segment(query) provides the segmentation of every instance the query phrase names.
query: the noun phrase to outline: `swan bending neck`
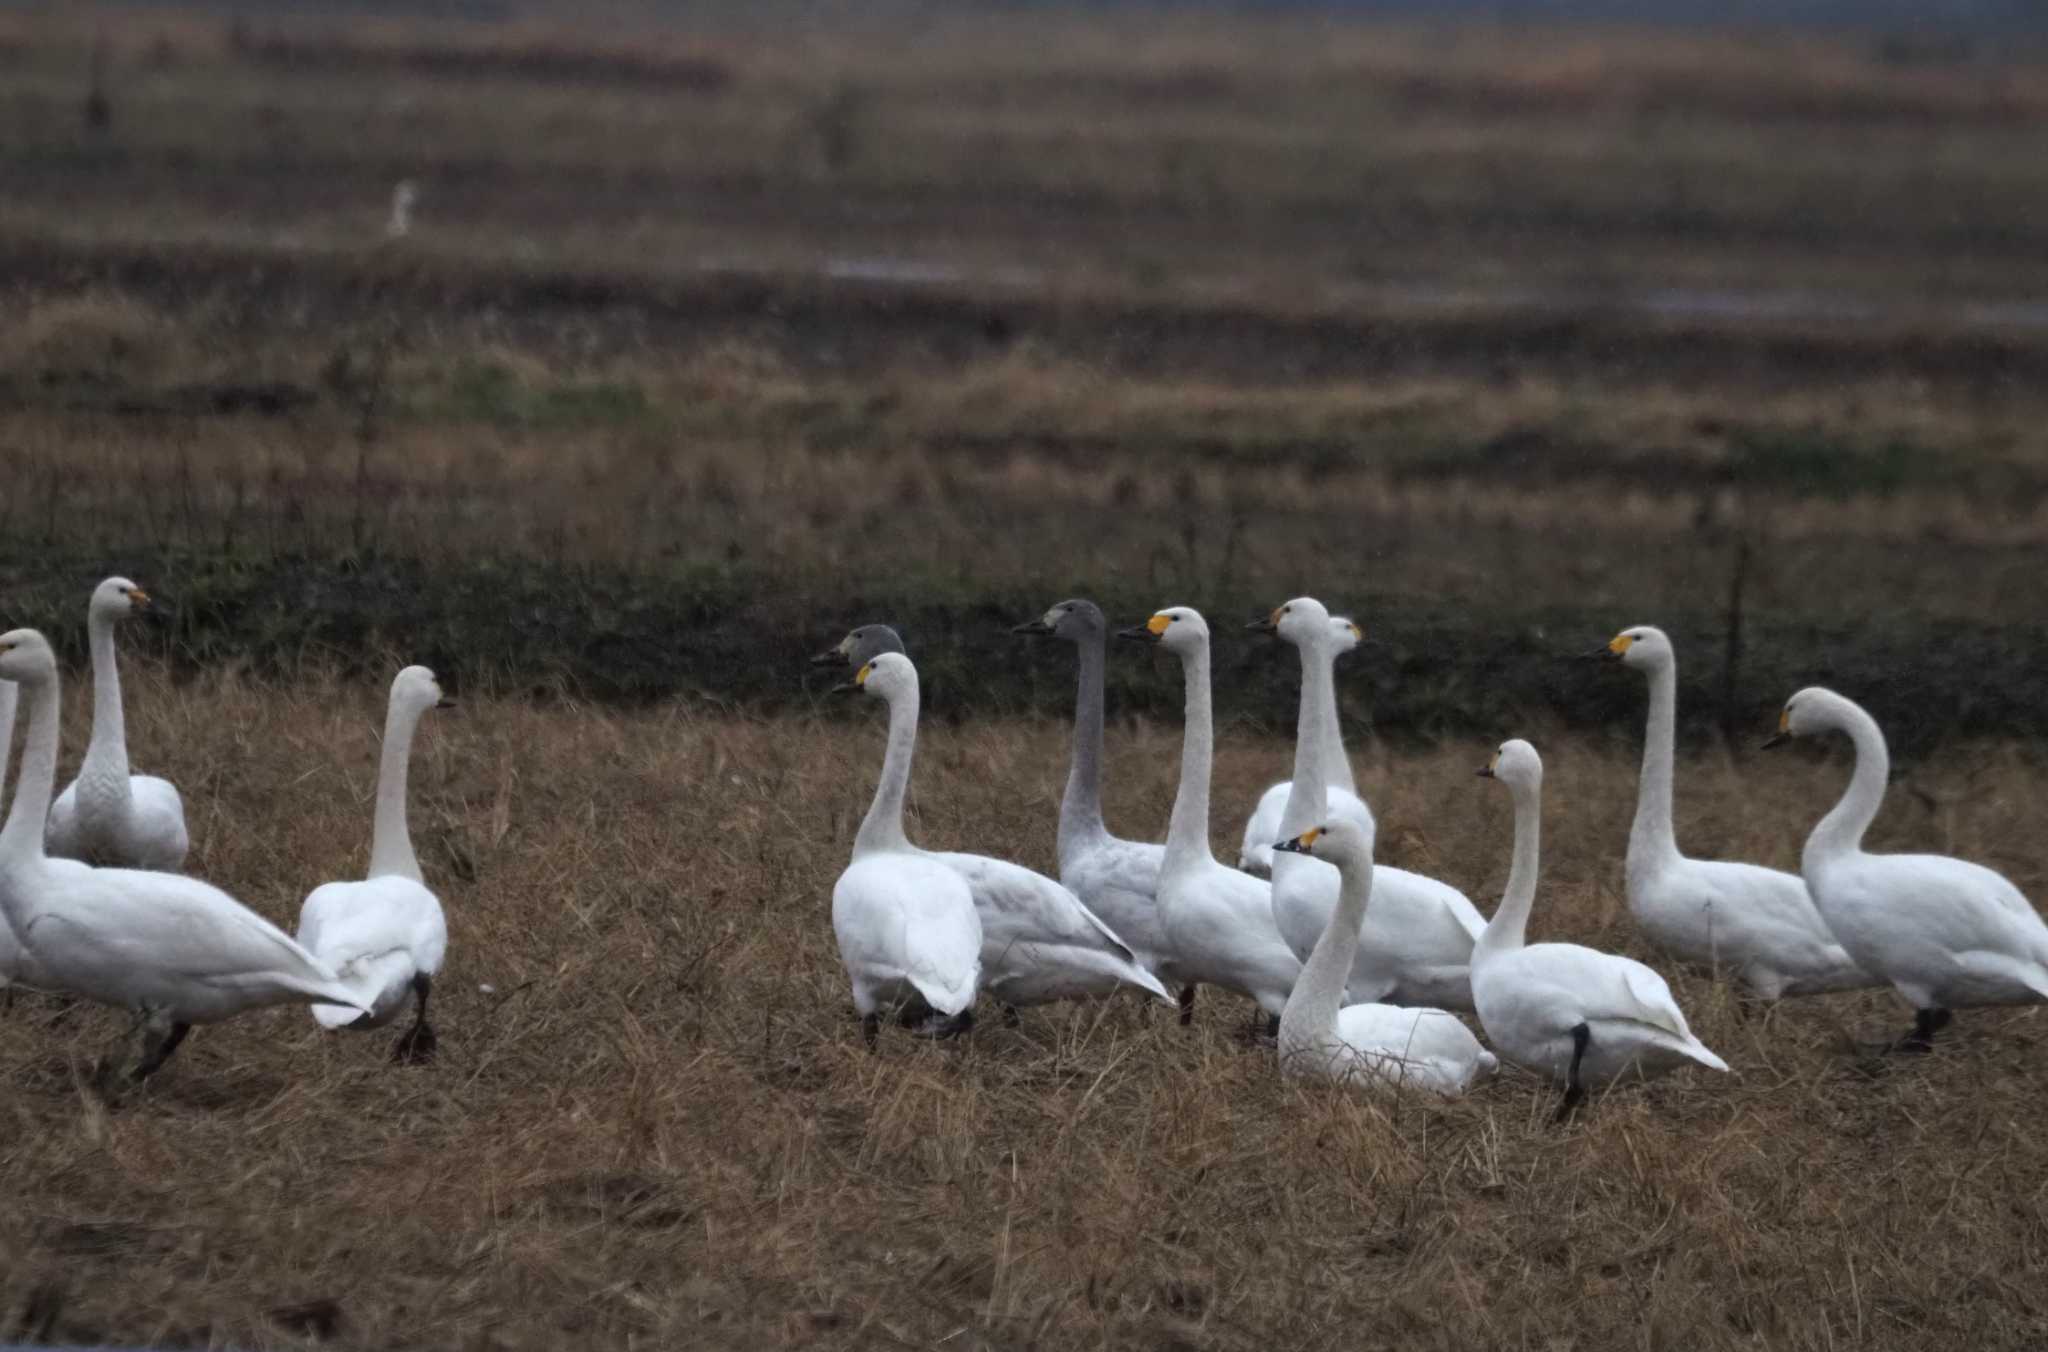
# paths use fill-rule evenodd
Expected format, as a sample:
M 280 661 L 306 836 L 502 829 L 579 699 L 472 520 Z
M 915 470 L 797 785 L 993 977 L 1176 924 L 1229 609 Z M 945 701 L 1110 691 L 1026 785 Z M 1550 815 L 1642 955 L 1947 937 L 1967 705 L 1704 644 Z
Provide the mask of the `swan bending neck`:
M 1514 806 L 1514 842 L 1510 872 L 1501 904 L 1475 947 L 1481 952 L 1505 952 L 1522 948 L 1537 886 L 1540 849 L 1540 786 L 1516 785 L 1511 787 Z
M 1875 719 L 1859 707 L 1844 701 L 1841 711 L 1841 727 L 1851 740 L 1855 754 L 1854 771 L 1841 799 L 1815 827 L 1805 847 L 1805 860 L 1822 859 L 1861 852 L 1864 836 L 1880 808 L 1889 777 L 1888 747 Z
M 1303 1053 L 1334 1036 L 1346 986 L 1360 941 L 1361 930 L 1371 889 L 1374 865 L 1369 858 L 1341 871 L 1337 905 L 1301 972 L 1283 1010 L 1278 1037 L 1280 1057 Z
M 871 852 L 908 850 L 910 846 L 903 828 L 903 809 L 914 751 L 919 711 L 919 693 L 915 690 L 893 692 L 888 698 L 889 722 L 884 764 L 875 795 L 856 837 L 853 852 L 855 858 Z

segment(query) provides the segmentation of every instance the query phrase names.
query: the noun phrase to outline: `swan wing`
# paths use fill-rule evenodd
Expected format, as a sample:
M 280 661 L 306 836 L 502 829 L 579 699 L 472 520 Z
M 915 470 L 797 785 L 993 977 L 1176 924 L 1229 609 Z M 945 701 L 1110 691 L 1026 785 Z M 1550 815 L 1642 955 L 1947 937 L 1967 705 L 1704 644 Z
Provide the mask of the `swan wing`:
M 50 857 L 65 859 L 77 859 L 84 852 L 78 816 L 77 785 L 74 781 L 65 787 L 52 804 L 46 819 L 45 836 L 45 850 Z
M 416 971 L 431 975 L 439 970 L 446 948 L 446 919 L 437 896 L 420 883 L 397 875 L 367 880 L 331 883 L 315 889 L 302 904 L 296 940 L 309 952 L 334 967 L 348 981 L 350 964 L 392 953 L 404 953 Z
M 137 775 L 130 778 L 132 811 L 128 828 L 136 858 L 147 867 L 172 870 L 181 866 L 189 849 L 189 837 L 181 796 L 171 783 L 159 777 Z
M 970 889 L 955 871 L 910 852 L 891 852 L 863 856 L 841 874 L 833 890 L 833 920 L 842 960 L 859 993 L 864 985 L 908 981 L 933 1008 L 950 1015 L 972 1006 L 980 978 L 982 929 Z
M 1136 984 L 1164 1000 L 1170 998 L 1162 983 L 1141 965 L 1130 947 L 1066 887 L 1023 866 L 985 856 L 948 852 L 929 855 L 957 872 L 967 881 L 983 925 L 983 964 L 991 990 L 1014 983 L 1017 989 L 1004 995 L 1014 1001 L 1097 993 L 1105 982 Z

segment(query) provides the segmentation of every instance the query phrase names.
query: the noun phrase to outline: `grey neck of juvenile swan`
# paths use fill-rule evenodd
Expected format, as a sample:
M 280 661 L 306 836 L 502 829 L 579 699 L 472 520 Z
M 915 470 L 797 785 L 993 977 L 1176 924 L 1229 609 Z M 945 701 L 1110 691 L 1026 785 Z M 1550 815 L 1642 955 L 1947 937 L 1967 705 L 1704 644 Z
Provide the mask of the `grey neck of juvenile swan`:
M 1101 809 L 1101 765 L 1104 735 L 1105 634 L 1098 632 L 1084 636 L 1078 643 L 1078 680 L 1070 771 L 1061 804 L 1057 841 L 1058 854 L 1064 859 L 1071 848 L 1107 837 Z
M 1279 839 L 1291 839 L 1323 822 L 1328 813 L 1327 751 L 1323 715 L 1324 702 L 1333 700 L 1333 645 L 1318 635 L 1299 649 L 1302 671 L 1293 777 L 1280 824 Z M 1292 851 L 1274 851 L 1272 870 L 1275 881 L 1294 871 L 1329 866 L 1325 863 Z
M 43 859 L 43 840 L 56 773 L 59 733 L 59 683 L 54 672 L 47 680 L 27 687 L 20 697 L 27 710 L 27 728 L 20 771 L 13 802 L 0 833 L 0 870 Z M 11 888 L 0 895 L 12 895 Z
M 1282 1013 L 1278 1036 L 1278 1049 L 1283 1062 L 1291 1055 L 1307 1052 L 1333 1036 L 1360 937 L 1375 870 L 1371 857 L 1341 866 L 1337 904 L 1295 984 Z M 1293 851 L 1276 852 L 1276 861 Z
M 393 697 L 388 708 L 381 757 L 368 877 L 397 876 L 424 881 L 409 833 L 407 803 L 410 752 L 423 709 L 415 705 L 409 709 Z
M 1324 676 L 1318 710 L 1324 781 L 1326 785 L 1356 794 L 1355 778 L 1345 750 L 1337 702 L 1334 671 L 1339 654 L 1333 638 L 1320 644 L 1323 651 L 1321 661 Z M 1304 652 L 1305 675 L 1307 657 Z
M 1673 775 L 1674 771 L 1676 666 L 1675 657 L 1647 671 L 1649 696 L 1637 807 L 1632 827 L 1627 856 L 1627 871 L 1632 877 L 1680 860 L 1673 827 Z
M 12 739 L 16 716 L 19 687 L 15 682 L 0 680 L 0 800 L 4 800 L 8 771 L 11 761 Z
M 914 752 L 920 697 L 915 686 L 888 695 L 889 721 L 884 763 L 874 798 L 854 841 L 853 858 L 876 851 L 898 851 L 911 849 L 903 828 L 903 806 Z
M 1210 655 L 1206 641 L 1182 657 L 1185 688 L 1185 723 L 1180 781 L 1170 819 L 1163 872 L 1215 863 L 1208 836 L 1210 783 L 1213 755 L 1213 723 L 1210 682 Z
M 125 794 L 130 767 L 125 742 L 125 724 L 114 637 L 114 620 L 95 613 L 89 616 L 88 633 L 94 684 L 93 720 L 88 747 L 81 766 L 80 777 L 116 783 Z
M 1526 942 L 1526 929 L 1536 891 L 1539 867 L 1541 792 L 1540 783 L 1509 785 L 1514 808 L 1514 841 L 1511 868 L 1502 902 L 1476 944 L 1474 956 L 1522 949 Z
M 1865 710 L 1843 697 L 1829 695 L 1830 707 L 1841 730 L 1847 734 L 1855 749 L 1855 770 L 1841 799 L 1814 828 L 1803 850 L 1802 868 L 1809 868 L 1813 862 L 1860 852 L 1864 835 L 1880 809 L 1889 776 L 1889 752 L 1879 726 Z

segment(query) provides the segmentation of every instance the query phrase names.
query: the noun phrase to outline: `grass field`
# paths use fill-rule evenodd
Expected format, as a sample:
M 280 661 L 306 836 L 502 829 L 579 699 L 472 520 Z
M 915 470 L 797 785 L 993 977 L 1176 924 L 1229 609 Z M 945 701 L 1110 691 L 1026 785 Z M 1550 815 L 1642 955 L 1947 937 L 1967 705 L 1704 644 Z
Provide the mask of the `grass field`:
M 1870 1076 L 1852 1046 L 1903 1027 L 1901 1007 L 1879 995 L 1794 1003 L 1753 1024 L 1703 980 L 1673 974 L 1679 997 L 1735 1076 L 1690 1075 L 1606 1096 L 1570 1128 L 1549 1126 L 1552 1092 L 1513 1072 L 1461 1103 L 1389 1102 L 1281 1081 L 1270 1054 L 1245 1045 L 1248 1003 L 1208 992 L 1190 1030 L 1136 1000 L 1032 1011 L 1015 1031 L 990 1018 L 966 1043 L 933 1047 L 897 1034 L 865 1053 L 826 924 L 828 900 L 880 760 L 880 709 L 846 723 L 475 699 L 430 721 L 415 758 L 414 830 L 453 932 L 434 1068 L 389 1067 L 384 1036 L 323 1037 L 295 1010 L 204 1029 L 139 1098 L 111 1112 L 81 1084 L 123 1021 L 23 998 L 0 1021 L 0 1071 L 10 1086 L 0 1269 L 5 1331 L 77 1342 L 142 1339 L 192 1346 L 1068 1346 L 2021 1347 L 2042 1338 L 2043 1146 L 2032 1127 L 2041 1031 L 2037 1013 L 1967 1013 L 1941 1052 Z M 379 710 L 370 685 L 270 687 L 217 676 L 178 686 L 145 664 L 130 672 L 137 762 L 183 785 L 195 828 L 194 868 L 284 923 L 312 884 L 362 867 Z M 918 839 L 1049 865 L 1066 727 L 1004 720 L 925 732 L 913 799 Z M 1462 741 L 1360 761 L 1388 860 L 1441 873 L 1492 907 L 1506 874 L 1507 796 L 1471 773 L 1491 747 Z M 1535 929 L 1643 954 L 1619 896 L 1634 767 L 1626 754 L 1542 737 L 1550 762 L 1546 874 Z M 1952 849 L 1997 865 L 2038 894 L 2048 859 L 2031 827 L 2032 753 L 1982 746 L 1941 756 L 1895 786 L 1880 843 Z M 1683 835 L 1692 848 L 1785 864 L 1846 773 L 1841 758 L 1687 758 L 1679 782 Z M 1109 816 L 1134 835 L 1162 832 L 1177 768 L 1178 726 L 1140 722 L 1113 729 Z M 1227 737 L 1218 762 L 1219 844 L 1288 756 L 1277 740 Z

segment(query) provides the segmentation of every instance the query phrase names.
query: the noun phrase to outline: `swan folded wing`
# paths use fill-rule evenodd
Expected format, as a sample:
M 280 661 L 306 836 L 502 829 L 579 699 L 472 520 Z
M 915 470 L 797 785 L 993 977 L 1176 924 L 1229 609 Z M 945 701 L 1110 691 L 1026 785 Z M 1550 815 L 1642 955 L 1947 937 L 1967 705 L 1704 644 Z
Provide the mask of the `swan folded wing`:
M 131 776 L 131 828 L 137 844 L 150 857 L 181 862 L 190 846 L 181 796 L 173 785 L 161 777 Z
M 1429 938 L 1439 943 L 1469 948 L 1485 930 L 1487 921 L 1467 896 L 1458 889 L 1429 876 L 1391 867 L 1382 867 L 1375 871 L 1375 889 L 1390 884 L 1408 890 L 1430 929 Z
M 1669 905 L 1696 918 L 1712 951 L 1708 956 L 1739 966 L 1755 961 L 1779 971 L 1817 970 L 1847 964 L 1850 960 L 1828 930 L 1800 877 L 1740 861 L 1686 861 L 1685 867 L 1657 883 Z
M 125 961 L 198 982 L 236 988 L 280 981 L 310 990 L 337 982 L 336 973 L 275 926 L 212 885 L 178 875 L 132 870 L 80 868 L 61 888 L 55 905 L 31 921 L 30 936 L 48 919 L 60 919 L 73 928 L 72 942 L 81 936 L 96 947 L 120 953 Z
M 1109 948 L 1129 963 L 1138 961 L 1130 947 L 1066 887 L 1022 866 L 985 856 L 953 852 L 935 853 L 931 855 L 966 878 L 986 930 L 991 920 L 1006 943 L 1050 942 L 1077 948 Z
M 1693 1036 L 1665 980 L 1653 970 L 1627 959 L 1616 959 L 1610 976 L 1612 996 L 1603 1014 L 1645 1024 L 1687 1042 L 1693 1041 Z
M 843 872 L 834 887 L 834 926 L 846 965 L 876 973 L 899 974 L 942 1013 L 955 1014 L 972 1003 L 980 975 L 981 928 L 970 893 L 958 873 L 917 856 L 897 854 L 860 860 Z
M 302 907 L 296 940 L 308 951 L 341 971 L 355 959 L 398 949 L 411 953 L 420 971 L 437 972 L 446 947 L 446 927 L 439 901 L 425 885 L 404 876 L 390 875 L 368 880 L 324 884 L 310 893 Z

